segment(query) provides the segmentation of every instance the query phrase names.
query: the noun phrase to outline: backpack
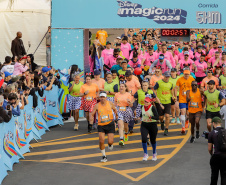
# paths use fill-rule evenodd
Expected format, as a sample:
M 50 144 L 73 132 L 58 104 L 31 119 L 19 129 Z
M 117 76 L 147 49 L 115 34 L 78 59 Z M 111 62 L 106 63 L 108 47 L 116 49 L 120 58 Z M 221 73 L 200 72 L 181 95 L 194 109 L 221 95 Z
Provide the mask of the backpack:
M 222 152 L 226 152 L 226 129 L 222 128 L 220 128 L 218 132 L 218 143 L 219 151 Z

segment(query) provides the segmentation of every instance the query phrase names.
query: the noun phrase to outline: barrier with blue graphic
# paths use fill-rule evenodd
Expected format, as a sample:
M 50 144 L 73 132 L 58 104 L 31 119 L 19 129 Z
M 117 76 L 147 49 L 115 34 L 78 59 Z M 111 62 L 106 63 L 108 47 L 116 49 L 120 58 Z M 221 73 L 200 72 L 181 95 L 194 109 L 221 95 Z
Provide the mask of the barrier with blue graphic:
M 37 93 L 38 99 L 38 106 L 34 109 L 33 107 L 32 109 L 33 97 L 29 95 L 28 99 L 29 103 L 25 106 L 23 110 L 21 110 L 21 114 L 18 118 L 13 116 L 9 123 L 0 123 L 0 184 L 7 175 L 8 170 L 13 171 L 13 163 L 18 163 L 20 158 L 24 158 L 23 155 L 25 153 L 30 152 L 29 147 L 29 142 L 33 139 L 40 139 L 43 134 L 49 129 L 48 127 L 60 124 L 63 124 L 62 117 L 59 112 L 58 92 L 59 90 L 57 86 L 53 86 L 52 91 L 45 91 L 43 97 L 40 97 Z

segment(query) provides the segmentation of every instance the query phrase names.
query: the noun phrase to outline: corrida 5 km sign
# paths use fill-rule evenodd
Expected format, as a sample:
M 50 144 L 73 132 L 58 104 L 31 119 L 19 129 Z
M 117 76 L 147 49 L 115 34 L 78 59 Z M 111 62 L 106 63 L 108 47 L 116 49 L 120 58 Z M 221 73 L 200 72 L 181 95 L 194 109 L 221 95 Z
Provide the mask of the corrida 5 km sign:
M 120 0 L 79 0 L 75 1 L 67 0 L 62 1 L 60 0 L 54 0 L 52 3 L 52 28 L 129 28 L 148 28 L 146 27 L 155 28 L 223 28 L 226 23 L 225 19 L 226 15 L 224 8 L 226 4 L 226 0 L 214 0 L 216 1 L 208 0 L 203 1 L 195 0 L 186 1 L 176 0 L 132 0 L 128 1 Z

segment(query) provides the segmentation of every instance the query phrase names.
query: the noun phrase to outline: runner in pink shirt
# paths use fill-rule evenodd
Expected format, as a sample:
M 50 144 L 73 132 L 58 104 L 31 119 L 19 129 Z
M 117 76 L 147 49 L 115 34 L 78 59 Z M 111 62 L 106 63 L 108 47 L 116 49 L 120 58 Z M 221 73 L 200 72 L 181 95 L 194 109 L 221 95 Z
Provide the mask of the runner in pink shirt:
M 172 48 L 173 44 L 170 49 L 169 47 L 168 49 L 169 53 L 170 51 L 174 59 L 175 65 L 179 64 L 178 63 L 178 57 L 173 50 L 173 46 Z
M 128 42 L 128 38 L 129 37 L 125 36 L 122 38 L 121 49 L 122 53 L 125 58 L 129 59 L 129 53 L 131 49 L 131 46 Z
M 166 44 L 162 44 L 162 51 L 159 53 L 158 58 L 160 54 L 163 54 L 164 55 L 164 59 L 169 61 L 172 67 L 174 68 L 175 66 L 175 62 L 173 57 L 171 53 L 172 52 L 167 51 L 167 47 Z
M 215 53 L 215 56 L 210 58 L 208 61 L 208 67 L 222 66 L 221 65 L 220 58 L 220 54 L 217 50 Z
M 196 68 L 197 66 L 197 72 L 195 73 L 196 79 L 197 83 L 198 81 L 199 86 L 200 84 L 205 77 L 206 77 L 207 63 L 205 61 L 205 56 L 207 55 L 203 54 L 200 56 L 200 60 L 196 60 L 195 63 Z
M 135 69 L 136 68 L 140 68 L 141 66 L 141 61 L 142 60 L 138 59 L 138 57 L 137 53 L 134 53 L 133 57 L 129 62 L 128 64 L 133 68 Z
M 194 64 L 193 59 L 192 61 L 189 57 L 189 53 L 190 52 L 186 51 L 182 54 L 184 54 L 184 59 L 179 60 L 179 63 L 177 65 L 177 70 L 181 69 L 179 70 L 183 71 L 183 69 L 185 66 L 189 66 L 191 72 L 193 69 L 193 62 Z
M 215 52 L 218 51 L 218 44 L 215 40 L 213 43 L 213 47 L 214 48 L 210 49 L 209 54 L 212 56 L 214 56 Z
M 226 52 L 222 52 L 222 54 L 221 61 L 220 61 L 222 66 L 226 66 Z
M 199 60 L 202 53 L 206 54 L 205 50 L 202 50 L 202 46 L 198 46 L 197 48 L 197 52 L 196 52 L 194 57 L 195 57 L 196 60 Z
M 152 63 L 157 59 L 158 59 L 158 54 L 154 52 L 154 49 L 151 45 L 149 48 L 148 46 L 148 53 L 146 53 L 145 58 L 145 60 L 144 58 L 142 62 L 143 64 L 144 65 L 151 66 Z
M 101 54 L 101 56 L 104 60 L 104 62 L 105 64 L 108 57 L 113 55 L 114 48 L 113 50 L 111 47 L 111 43 L 108 41 L 106 44 L 106 49 L 103 50 Z
M 109 70 L 113 67 L 112 66 L 117 64 L 117 62 L 116 61 L 119 56 L 119 49 L 114 49 L 113 55 L 108 57 L 105 64 L 104 65 L 104 70 L 107 71 L 111 71 Z
M 178 57 L 179 62 L 180 60 L 184 60 L 184 52 L 188 51 L 188 52 L 189 52 L 189 59 L 193 59 L 194 57 L 193 52 L 188 50 L 187 46 L 186 48 L 185 46 L 182 52 L 182 53 L 179 54 Z

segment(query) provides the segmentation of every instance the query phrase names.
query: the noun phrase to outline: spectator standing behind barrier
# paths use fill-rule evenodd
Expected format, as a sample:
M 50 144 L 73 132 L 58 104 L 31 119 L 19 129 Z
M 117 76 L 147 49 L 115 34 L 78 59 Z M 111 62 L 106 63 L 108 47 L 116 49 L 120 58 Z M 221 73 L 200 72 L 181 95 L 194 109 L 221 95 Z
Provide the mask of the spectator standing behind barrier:
M 50 66 L 51 64 L 51 28 L 49 25 L 48 30 L 48 32 L 46 36 L 46 58 L 47 66 Z
M 11 65 L 12 61 L 12 58 L 10 56 L 6 56 L 5 59 L 5 61 L 1 70 L 1 72 L 6 72 L 6 71 L 10 73 L 13 73 L 14 71 L 14 65 Z
M 0 123 L 5 122 L 9 122 L 11 120 L 12 116 L 12 108 L 10 105 L 9 110 L 5 111 L 7 110 L 4 110 L 3 106 L 4 100 L 4 98 L 1 94 L 0 99 Z
M 4 100 L 3 107 L 6 111 L 7 105 L 11 105 L 12 107 L 12 114 L 15 116 L 20 116 L 20 114 L 19 101 L 17 96 L 15 93 L 11 93 L 9 94 L 7 99 L 5 98 Z
M 221 126 L 222 120 L 218 117 L 214 117 L 212 120 L 213 125 L 214 129 L 209 133 L 208 140 L 208 150 L 211 156 L 210 162 L 211 170 L 211 185 L 217 185 L 218 183 L 217 184 L 219 173 L 220 170 L 221 178 L 221 185 L 225 185 L 226 183 L 226 152 L 222 152 L 220 148 L 220 145 L 218 137 L 220 132 L 222 132 L 223 127 Z M 214 146 L 214 151 L 213 149 Z
M 11 47 L 11 51 L 13 55 L 13 57 L 17 56 L 17 57 L 22 55 L 22 56 L 26 55 L 26 52 L 24 47 L 23 42 L 21 38 L 22 38 L 22 34 L 21 32 L 17 32 L 17 36 L 12 42 Z

